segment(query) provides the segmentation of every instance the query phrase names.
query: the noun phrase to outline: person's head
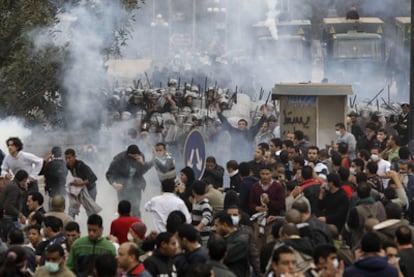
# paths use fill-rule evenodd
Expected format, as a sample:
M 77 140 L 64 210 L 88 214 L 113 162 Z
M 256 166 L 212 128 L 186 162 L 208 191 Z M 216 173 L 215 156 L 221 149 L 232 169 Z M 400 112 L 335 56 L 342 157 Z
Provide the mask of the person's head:
M 158 234 L 155 240 L 155 244 L 157 249 L 161 254 L 165 256 L 172 257 L 176 254 L 177 246 L 177 242 L 175 237 L 174 234 L 167 232 L 163 232 Z
M 408 225 L 401 225 L 403 226 L 399 226 L 395 232 L 396 240 L 399 246 L 409 245 L 412 244 L 412 232 Z
M 258 148 L 262 149 L 266 152 L 267 151 L 269 151 L 269 144 L 265 142 L 262 142 L 258 144 L 257 147 Z
M 334 173 L 330 173 L 327 175 L 327 179 L 328 185 L 330 188 L 330 189 L 339 188 L 341 187 L 340 178 L 338 174 Z
M 131 212 L 131 203 L 129 201 L 125 200 L 121 200 L 118 204 L 118 214 L 121 216 L 129 216 Z
M 339 136 L 344 135 L 342 134 L 346 133 L 346 129 L 344 123 L 340 122 L 341 123 L 337 123 L 335 126 L 336 135 Z
M 358 158 L 362 159 L 365 162 L 369 160 L 370 158 L 370 152 L 368 150 L 364 149 L 360 149 L 358 152 Z
M 47 271 L 51 273 L 55 273 L 59 271 L 65 264 L 65 255 L 63 247 L 59 244 L 52 244 L 46 249 L 45 258 L 45 267 Z
M 410 106 L 408 103 L 403 103 L 402 105 L 401 103 L 401 108 L 403 113 L 406 114 L 408 114 Z
M 101 238 L 103 231 L 103 221 L 101 216 L 97 214 L 93 214 L 89 216 L 87 222 L 87 227 L 89 239 L 92 241 L 96 241 Z
M 133 238 L 128 238 L 130 241 L 131 239 L 136 243 L 143 241 L 145 239 L 147 228 L 144 222 L 134 222 L 130 227 L 128 232 L 132 237 Z
M 42 240 L 43 239 L 41 233 L 40 234 L 41 226 L 42 225 L 37 224 L 35 225 L 30 225 L 28 228 L 28 239 L 31 244 L 35 247 L 37 247 Z
M 270 151 L 274 153 L 275 152 L 282 149 L 282 140 L 279 138 L 272 138 L 269 143 L 269 147 Z
M 403 211 L 400 205 L 396 203 L 390 202 L 386 204 L 385 208 L 386 218 L 389 219 L 401 219 L 403 215 Z
M 229 160 L 226 164 L 226 168 L 228 173 L 231 174 L 237 170 L 239 166 L 237 161 L 235 160 Z
M 178 234 L 179 242 L 182 248 L 188 250 L 190 250 L 190 246 L 196 244 L 198 244 L 199 233 L 192 224 L 183 224 L 178 227 Z
M 275 274 L 276 272 L 276 276 L 280 276 L 283 274 L 294 274 L 296 271 L 296 257 L 294 251 L 289 247 L 285 245 L 283 245 L 279 247 L 273 252 L 271 267 Z
M 66 207 L 65 202 L 65 198 L 61 195 L 57 195 L 53 197 L 51 203 L 51 210 L 54 211 L 60 212 L 64 212 Z
M 156 155 L 158 156 L 162 156 L 166 154 L 166 146 L 165 144 L 160 142 L 161 143 L 157 143 L 155 146 Z
M 73 167 L 76 161 L 76 154 L 74 149 L 70 148 L 68 149 L 66 149 L 64 155 L 65 153 L 65 160 L 68 167 L 71 168 Z
M 239 173 L 242 178 L 245 178 L 251 175 L 251 170 L 249 164 L 247 162 L 243 162 L 239 164 Z
M 363 160 L 359 158 L 355 158 L 357 159 L 352 160 L 351 165 L 351 169 L 352 167 L 355 171 L 355 173 L 362 172 L 364 171 L 364 168 L 365 164 Z
M 36 212 L 30 215 L 28 219 L 29 223 L 29 225 L 33 225 L 37 224 L 41 225 L 43 221 L 44 217 L 42 213 L 38 211 L 36 211 Z
M 227 207 L 226 212 L 228 214 L 231 216 L 233 223 L 234 226 L 238 226 L 241 219 L 241 215 L 240 208 L 238 206 L 234 205 Z
M 292 164 L 292 168 L 296 170 L 298 170 L 302 168 L 303 166 L 304 168 L 305 163 L 305 159 L 301 156 L 295 156 L 293 159 Z
M 26 188 L 27 186 L 27 181 L 29 177 L 28 173 L 24 170 L 18 170 L 15 175 L 14 178 L 20 187 Z
M 127 150 L 126 152 L 127 156 L 128 156 L 136 160 L 142 155 L 141 151 L 140 151 L 138 146 L 134 144 L 127 146 Z
M 299 236 L 300 234 L 298 229 L 294 223 L 284 223 L 279 232 L 280 233 L 280 237 L 284 238 L 288 238 L 292 236 Z
M 388 140 L 387 145 L 389 147 L 398 147 L 400 144 L 400 140 L 399 136 L 390 136 Z
M 348 152 L 348 144 L 344 142 L 340 142 L 337 144 L 338 148 L 338 153 L 341 155 L 346 155 Z
M 254 153 L 254 160 L 257 161 L 262 161 L 264 158 L 265 150 L 262 148 L 256 148 L 255 152 Z
M 261 167 L 259 172 L 260 176 L 260 180 L 262 184 L 269 185 L 271 183 L 272 179 L 272 169 L 269 165 L 265 165 Z
M 47 216 L 45 217 L 44 218 L 42 224 L 43 231 L 46 238 L 51 238 L 62 232 L 63 227 L 63 223 L 61 219 L 53 216 Z
M 12 246 L 8 248 L 4 255 L 4 259 L 3 263 L 0 268 L 0 276 L 20 276 L 22 271 L 25 267 L 27 263 L 27 259 L 25 250 L 24 250 L 23 246 L 19 246 L 15 245 L 17 246 Z
M 301 175 L 302 173 L 303 180 L 309 180 L 313 178 L 313 168 L 309 166 L 303 166 L 301 170 Z
M 218 234 L 224 237 L 226 236 L 233 231 L 234 228 L 233 221 L 230 215 L 225 212 L 218 212 L 214 217 L 214 228 L 217 233 Z
M 407 146 L 403 146 L 399 148 L 398 153 L 400 159 L 403 160 L 409 160 L 411 155 L 410 150 Z
M 196 198 L 197 196 L 199 197 L 204 195 L 205 193 L 206 188 L 206 184 L 204 182 L 197 180 L 195 181 L 194 181 L 192 189 L 193 194 Z
M 63 151 L 61 147 L 57 146 L 54 146 L 51 150 L 51 154 L 52 154 L 54 158 L 61 158 L 62 156 Z
M 168 215 L 166 223 L 166 228 L 167 232 L 172 233 L 176 233 L 179 226 L 186 223 L 186 218 L 183 212 L 179 210 L 174 210 L 176 211 L 173 211 Z
M 211 156 L 210 156 L 206 158 L 206 169 L 214 169 L 217 165 L 215 157 Z
M 30 192 L 28 195 L 26 204 L 29 211 L 34 211 L 43 205 L 44 200 L 43 195 L 39 192 Z
M 246 130 L 248 125 L 247 121 L 244 119 L 240 119 L 238 122 L 238 128 L 241 130 Z
M 193 183 L 195 179 L 195 175 L 193 169 L 189 167 L 184 167 L 180 172 L 180 179 L 182 183 L 187 184 L 191 184 Z
M 66 223 L 64 234 L 65 232 L 65 236 L 69 245 L 70 247 L 76 239 L 80 238 L 81 234 L 80 229 L 80 227 L 78 223 L 74 221 L 73 221 Z
M 365 198 L 370 197 L 371 190 L 371 186 L 366 182 L 360 182 L 359 184 L 358 182 L 357 193 L 358 197 L 361 199 Z
M 339 167 L 338 172 L 339 176 L 341 181 L 344 182 L 348 180 L 350 173 L 349 169 L 345 167 L 341 167 L 343 166 Z
M 308 160 L 313 162 L 318 160 L 319 158 L 319 148 L 316 146 L 310 146 L 308 149 L 308 151 L 307 156 Z
M 388 263 L 393 265 L 398 264 L 399 255 L 398 254 L 398 249 L 397 244 L 391 241 L 385 241 L 382 243 L 382 247 L 385 253 L 386 258 L 387 256 Z
M 17 228 L 13 228 L 8 234 L 8 241 L 9 245 L 23 245 L 24 243 L 24 234 L 22 230 Z
M 23 144 L 21 140 L 17 137 L 11 137 L 6 140 L 6 144 L 8 148 L 9 153 L 12 155 L 13 155 L 22 150 L 23 148 Z
M 204 263 L 194 263 L 189 269 L 186 276 L 189 277 L 189 276 L 206 277 L 213 277 L 214 275 L 214 273 L 211 265 Z
M 366 166 L 366 172 L 371 175 L 375 175 L 376 174 L 378 169 L 378 165 L 377 162 L 370 161 L 372 162 L 368 162 Z
M 138 264 L 139 260 L 140 252 L 139 248 L 135 243 L 131 242 L 124 242 L 119 246 L 118 250 L 118 254 L 116 257 L 119 267 L 125 271 L 128 271 Z
M 315 247 L 315 248 L 313 252 L 313 258 L 314 262 L 317 267 L 322 268 L 327 267 L 327 264 L 330 263 L 336 268 L 338 267 L 339 263 L 338 264 L 337 254 L 337 250 L 335 246 L 331 244 L 320 244 Z
M 362 251 L 366 254 L 372 253 L 376 253 L 380 252 L 382 246 L 381 244 L 381 240 L 377 233 L 373 232 L 368 232 L 364 234 L 361 240 L 361 251 Z
M 299 211 L 301 215 L 311 214 L 310 213 L 310 208 L 308 204 L 304 200 L 300 199 L 296 201 L 292 204 L 292 209 L 295 209 Z
M 176 187 L 175 180 L 171 178 L 170 179 L 166 179 L 161 182 L 162 187 L 162 191 L 165 192 L 172 193 L 174 192 Z
M 290 208 L 286 213 L 285 217 L 285 221 L 288 223 L 298 224 L 302 222 L 302 216 L 300 211 L 295 208 Z
M 304 139 L 304 135 L 303 131 L 299 130 L 295 130 L 293 134 L 294 134 L 294 138 L 293 140 L 295 144 L 296 144 L 303 140 Z
M 217 261 L 221 261 L 224 259 L 227 252 L 227 246 L 226 242 L 223 238 L 219 237 L 218 238 L 210 239 L 207 246 L 209 255 L 211 260 Z
M 102 254 L 104 255 L 99 255 L 96 257 L 93 269 L 94 276 L 99 277 L 112 277 L 117 275 L 118 265 L 117 261 L 115 256 L 111 254 Z
M 238 193 L 234 190 L 231 189 L 227 191 L 224 198 L 223 205 L 224 209 L 228 209 L 227 208 L 236 206 L 237 208 L 240 204 L 240 201 Z

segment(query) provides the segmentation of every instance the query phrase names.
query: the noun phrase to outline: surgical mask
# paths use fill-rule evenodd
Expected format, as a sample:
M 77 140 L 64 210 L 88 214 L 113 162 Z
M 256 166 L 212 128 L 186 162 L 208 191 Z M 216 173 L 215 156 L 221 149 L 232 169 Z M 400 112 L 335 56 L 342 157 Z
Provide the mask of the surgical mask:
M 128 241 L 134 241 L 134 238 L 132 234 L 128 232 L 127 237 Z
M 341 132 L 339 131 L 335 131 L 337 137 L 340 137 L 341 136 Z
M 339 262 L 337 258 L 335 258 L 335 260 L 334 258 L 332 262 L 334 267 L 335 268 L 337 268 L 335 269 L 339 268 Z
M 55 273 L 59 271 L 59 263 L 57 263 L 45 262 L 45 267 L 47 271 L 51 273 Z
M 356 170 L 355 169 L 351 167 L 349 170 L 350 170 L 350 174 L 355 175 L 356 175 Z
M 236 227 L 239 223 L 239 216 L 231 216 L 234 227 L 235 225 Z

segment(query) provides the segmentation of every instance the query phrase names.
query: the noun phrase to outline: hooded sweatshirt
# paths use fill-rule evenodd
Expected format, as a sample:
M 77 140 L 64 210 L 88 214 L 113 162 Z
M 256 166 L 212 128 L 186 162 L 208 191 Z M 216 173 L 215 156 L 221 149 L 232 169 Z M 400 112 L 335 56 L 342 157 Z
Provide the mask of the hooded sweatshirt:
M 388 263 L 387 259 L 384 257 L 368 257 L 359 260 L 349 267 L 345 269 L 343 276 L 344 277 L 362 276 L 367 277 L 398 277 L 399 275 L 397 269 Z

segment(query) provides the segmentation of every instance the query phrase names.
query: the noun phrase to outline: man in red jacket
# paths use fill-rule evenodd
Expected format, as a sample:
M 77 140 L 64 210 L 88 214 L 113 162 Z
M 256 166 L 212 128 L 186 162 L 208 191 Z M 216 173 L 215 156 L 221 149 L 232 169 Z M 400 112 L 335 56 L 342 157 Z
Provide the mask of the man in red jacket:
M 117 237 L 119 244 L 130 241 L 128 239 L 128 233 L 130 228 L 133 223 L 138 222 L 142 222 L 140 219 L 132 216 L 130 216 L 131 210 L 131 206 L 130 202 L 126 200 L 123 200 L 119 202 L 118 207 L 118 211 L 119 217 L 111 222 L 110 235 Z

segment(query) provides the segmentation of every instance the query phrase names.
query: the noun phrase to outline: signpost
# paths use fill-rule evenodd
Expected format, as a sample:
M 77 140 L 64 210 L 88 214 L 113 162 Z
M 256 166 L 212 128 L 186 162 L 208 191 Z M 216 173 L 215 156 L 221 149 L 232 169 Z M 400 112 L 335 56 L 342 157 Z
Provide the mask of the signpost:
M 193 169 L 196 179 L 200 179 L 203 175 L 205 168 L 205 164 L 206 154 L 205 143 L 202 134 L 197 130 L 192 130 L 188 135 L 185 142 L 184 147 L 184 164 L 189 167 Z

